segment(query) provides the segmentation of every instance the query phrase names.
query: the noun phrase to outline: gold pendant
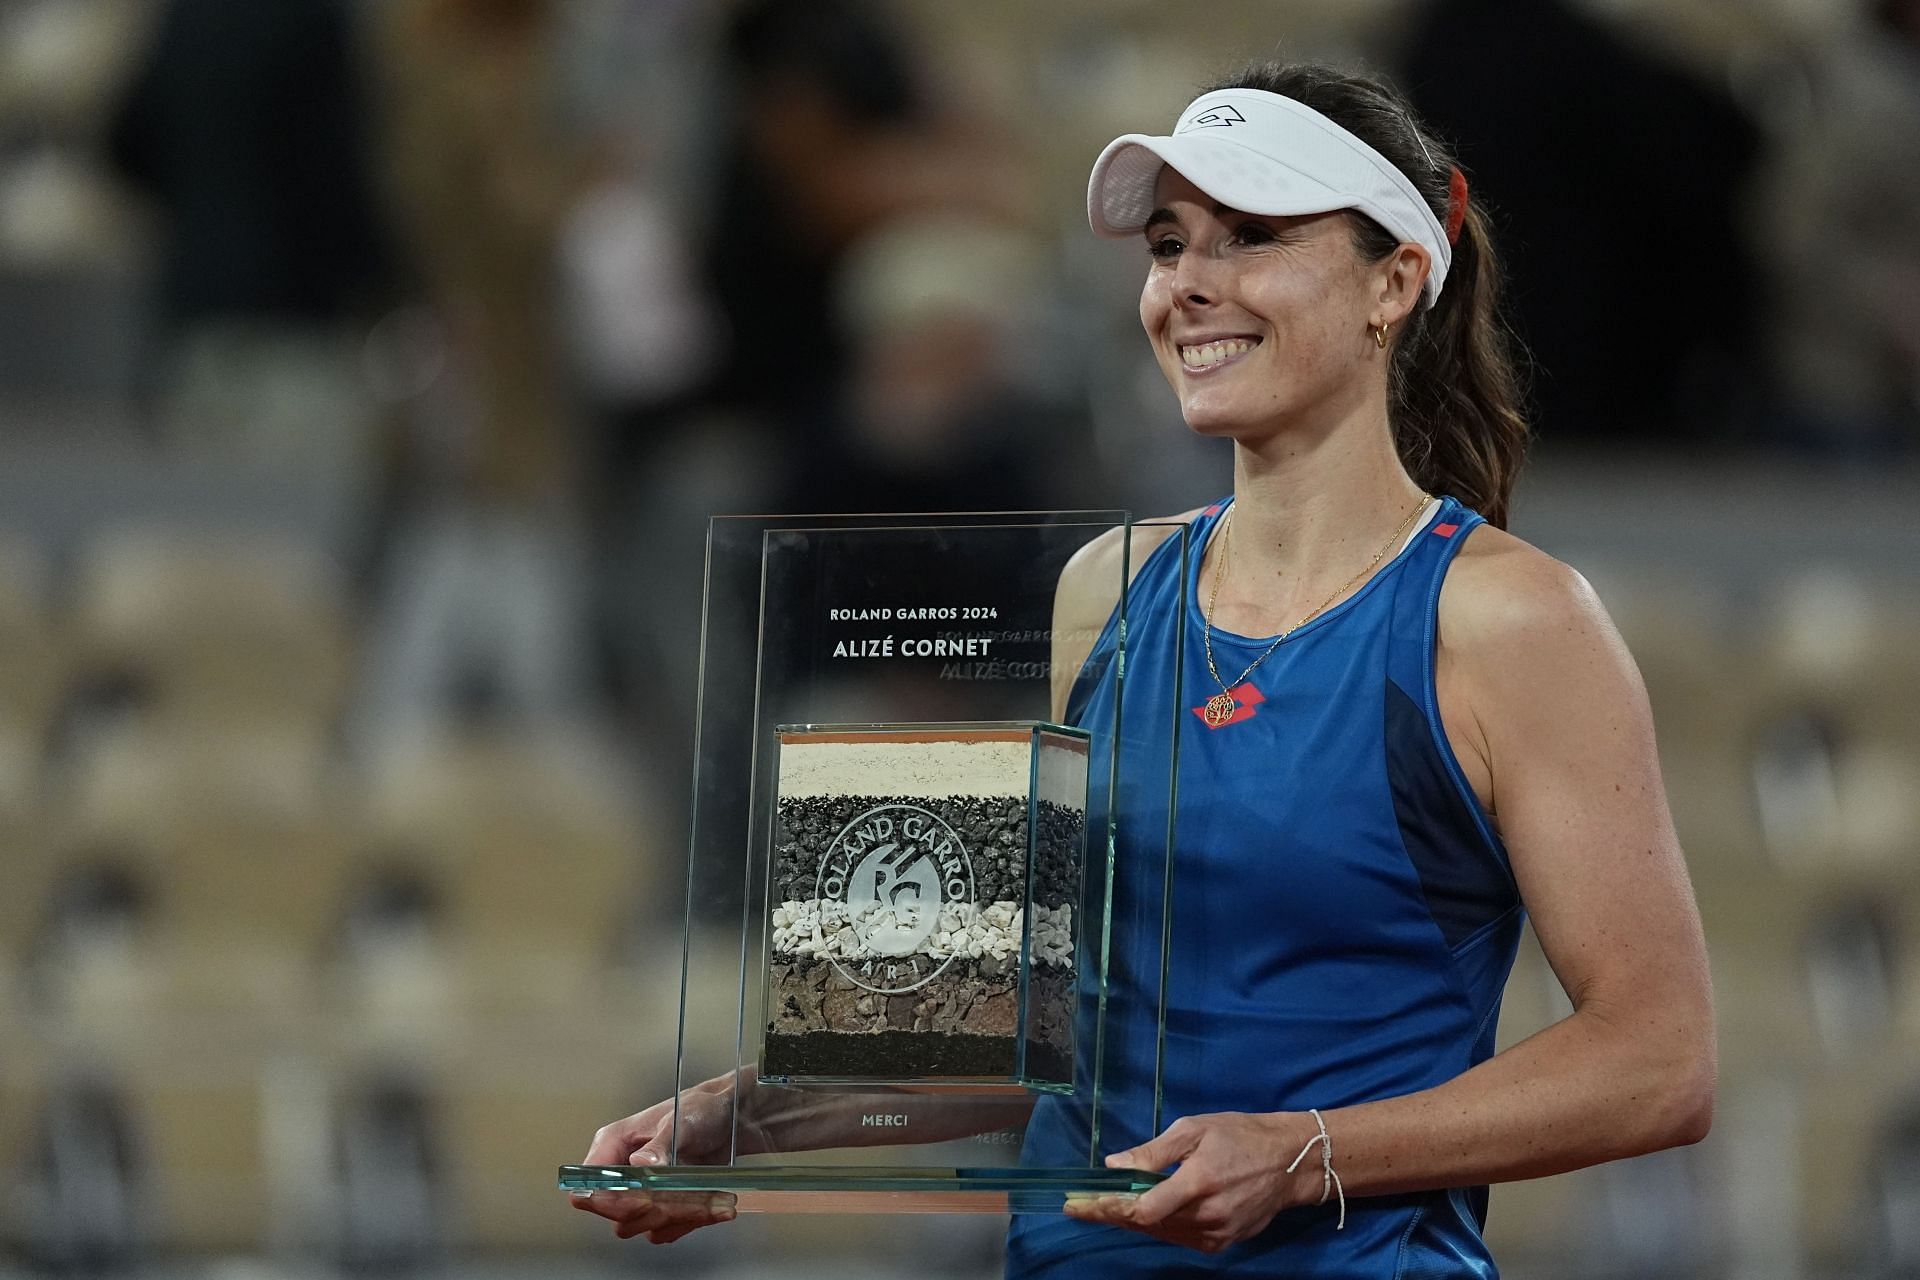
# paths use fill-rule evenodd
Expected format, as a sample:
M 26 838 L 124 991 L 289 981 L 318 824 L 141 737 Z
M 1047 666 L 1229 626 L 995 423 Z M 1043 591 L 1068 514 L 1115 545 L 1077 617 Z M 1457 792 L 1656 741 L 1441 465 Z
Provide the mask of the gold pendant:
M 1237 711 L 1236 704 L 1230 693 L 1222 692 L 1209 698 L 1204 707 L 1203 718 L 1208 727 L 1217 728 L 1229 722 Z

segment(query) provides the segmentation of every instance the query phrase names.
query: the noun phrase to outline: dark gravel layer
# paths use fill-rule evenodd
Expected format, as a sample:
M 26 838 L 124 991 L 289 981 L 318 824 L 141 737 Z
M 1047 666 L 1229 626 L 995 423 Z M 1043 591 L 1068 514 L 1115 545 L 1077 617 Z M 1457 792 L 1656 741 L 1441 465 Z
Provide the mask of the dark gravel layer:
M 816 898 L 821 865 L 835 836 L 855 817 L 879 805 L 910 804 L 935 814 L 956 832 L 966 849 L 974 877 L 974 902 L 1025 901 L 1027 825 L 1025 801 L 1014 797 L 973 797 L 847 796 L 791 797 L 778 801 L 775 824 L 773 870 L 775 902 Z M 1043 800 L 1038 805 L 1034 902 L 1051 908 L 1069 904 L 1080 910 L 1080 853 L 1085 825 L 1084 813 Z
M 887 1031 L 860 1035 L 826 1032 L 770 1038 L 760 1066 L 760 1077 L 771 1082 L 792 1078 L 821 1077 L 905 1081 L 934 1077 L 1010 1077 L 1015 1069 L 1014 1039 L 962 1033 L 920 1033 Z M 1045 1082 L 1071 1082 L 1072 1060 L 1053 1046 L 1034 1044 L 1029 1051 L 1029 1078 Z

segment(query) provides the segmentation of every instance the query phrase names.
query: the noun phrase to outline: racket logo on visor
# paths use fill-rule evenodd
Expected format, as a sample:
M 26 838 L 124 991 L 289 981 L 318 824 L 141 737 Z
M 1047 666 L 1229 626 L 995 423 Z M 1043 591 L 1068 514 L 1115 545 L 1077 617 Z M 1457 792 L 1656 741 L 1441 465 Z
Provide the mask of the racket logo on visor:
M 1202 127 L 1230 127 L 1236 124 L 1245 123 L 1245 117 L 1231 104 L 1224 104 L 1195 117 L 1180 132 Z

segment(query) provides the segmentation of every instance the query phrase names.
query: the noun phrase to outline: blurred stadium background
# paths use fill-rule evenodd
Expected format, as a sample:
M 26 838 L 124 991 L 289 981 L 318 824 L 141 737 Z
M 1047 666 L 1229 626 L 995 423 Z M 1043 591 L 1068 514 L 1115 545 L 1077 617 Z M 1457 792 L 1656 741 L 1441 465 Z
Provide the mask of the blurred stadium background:
M 1723 1038 L 1719 1121 L 1701 1146 L 1495 1193 L 1490 1233 L 1512 1278 L 1920 1276 L 1920 5 L 1908 0 L 1221 0 L 1208 4 L 987 0 L 0 0 L 0 1275 L 469 1276 L 997 1274 L 997 1220 L 747 1220 L 662 1251 L 618 1243 L 550 1187 L 596 1126 L 660 1096 L 670 1074 L 702 518 L 721 511 L 1087 506 L 1176 511 L 1225 490 L 1226 457 L 1187 438 L 1133 321 L 1139 253 L 1086 235 L 1082 184 L 1096 148 L 1119 130 L 1162 127 L 1202 82 L 1256 55 L 1336 59 L 1394 76 L 1452 138 L 1506 236 L 1521 332 L 1533 352 L 1540 438 L 1513 527 L 1590 575 L 1646 671 L 1674 805 L 1712 941 Z M 1566 1009 L 1535 948 L 1511 984 L 1502 1033 L 1516 1040 Z

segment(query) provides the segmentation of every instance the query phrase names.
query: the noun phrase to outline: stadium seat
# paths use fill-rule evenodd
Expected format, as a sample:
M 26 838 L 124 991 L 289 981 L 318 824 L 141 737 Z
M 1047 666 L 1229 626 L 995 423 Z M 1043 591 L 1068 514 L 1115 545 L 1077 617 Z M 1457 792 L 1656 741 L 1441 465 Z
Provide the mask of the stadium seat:
M 1756 1063 L 1774 1070 L 1809 1069 L 1821 1063 L 1825 1054 L 1811 1009 L 1807 971 L 1804 964 L 1805 938 L 1819 916 L 1818 906 L 1796 895 L 1782 876 L 1756 875 L 1745 882 L 1729 877 L 1700 885 L 1699 898 L 1713 980 L 1723 1071 L 1737 1073 Z
M 1911 1097 L 1919 1076 L 1912 1063 L 1878 1059 L 1850 1064 L 1808 1076 L 1803 1083 L 1796 1188 L 1808 1261 L 1818 1274 L 1867 1274 L 1877 1217 L 1882 1206 L 1875 1202 L 1875 1168 L 1885 1135 Z
M 41 925 L 52 884 L 58 876 L 58 866 L 40 812 L 9 814 L 0 809 L 0 847 L 5 849 L 5 892 L 0 893 L 0 983 L 24 961 L 35 931 Z
M 582 1231 L 579 1214 L 554 1187 L 557 1166 L 580 1160 L 596 1129 L 651 1102 L 634 1086 L 617 1053 L 594 1063 L 556 1042 L 550 1056 L 495 1051 L 493 1072 L 456 1071 L 446 1074 L 437 1093 L 438 1128 L 450 1183 L 458 1182 L 453 1213 L 462 1242 L 478 1249 L 576 1248 L 592 1235 Z
M 259 1082 L 249 1061 L 228 1059 L 218 1046 L 202 1046 L 198 1054 L 156 1061 L 157 1054 L 127 1066 L 124 1086 L 149 1167 L 156 1221 L 164 1224 L 164 1243 L 173 1250 L 205 1254 L 257 1249 L 267 1233 L 268 1188 L 263 1178 L 263 1133 Z
M 1775 713 L 1759 746 L 1757 779 L 1785 793 L 1771 804 L 1761 795 L 1762 830 L 1777 857 L 1798 874 L 1850 873 L 1874 869 L 1897 878 L 1920 875 L 1911 853 L 1920 830 L 1920 723 L 1910 710 L 1920 696 L 1920 600 L 1894 584 L 1870 581 L 1840 570 L 1807 571 L 1780 584 L 1765 614 L 1763 685 Z
M 327 557 L 296 541 L 259 535 L 218 534 L 169 528 L 128 528 L 103 535 L 87 548 L 75 570 L 74 628 L 79 660 L 89 672 L 131 677 L 149 690 L 156 713 L 168 719 L 253 719 L 326 728 L 339 710 L 349 670 L 351 622 L 343 574 Z
M 447 933 L 483 1000 L 552 1002 L 615 957 L 617 930 L 629 920 L 640 893 L 660 887 L 635 815 L 599 761 L 549 746 L 516 744 L 500 738 L 472 738 L 440 745 L 395 762 L 369 785 L 367 829 L 375 848 L 405 852 L 428 876 L 446 907 Z
M 352 836 L 317 740 L 298 732 L 232 731 L 135 723 L 96 741 L 75 761 L 63 800 L 63 827 L 71 847 L 130 849 L 149 861 L 155 903 L 153 940 L 170 995 L 181 1007 L 242 1008 L 291 1014 L 307 1003 L 324 938 L 339 916 Z
M 16 542 L 0 542 L 0 739 L 36 742 L 44 732 L 60 697 L 67 670 L 61 651 L 61 627 L 47 609 L 47 567 L 31 548 Z

